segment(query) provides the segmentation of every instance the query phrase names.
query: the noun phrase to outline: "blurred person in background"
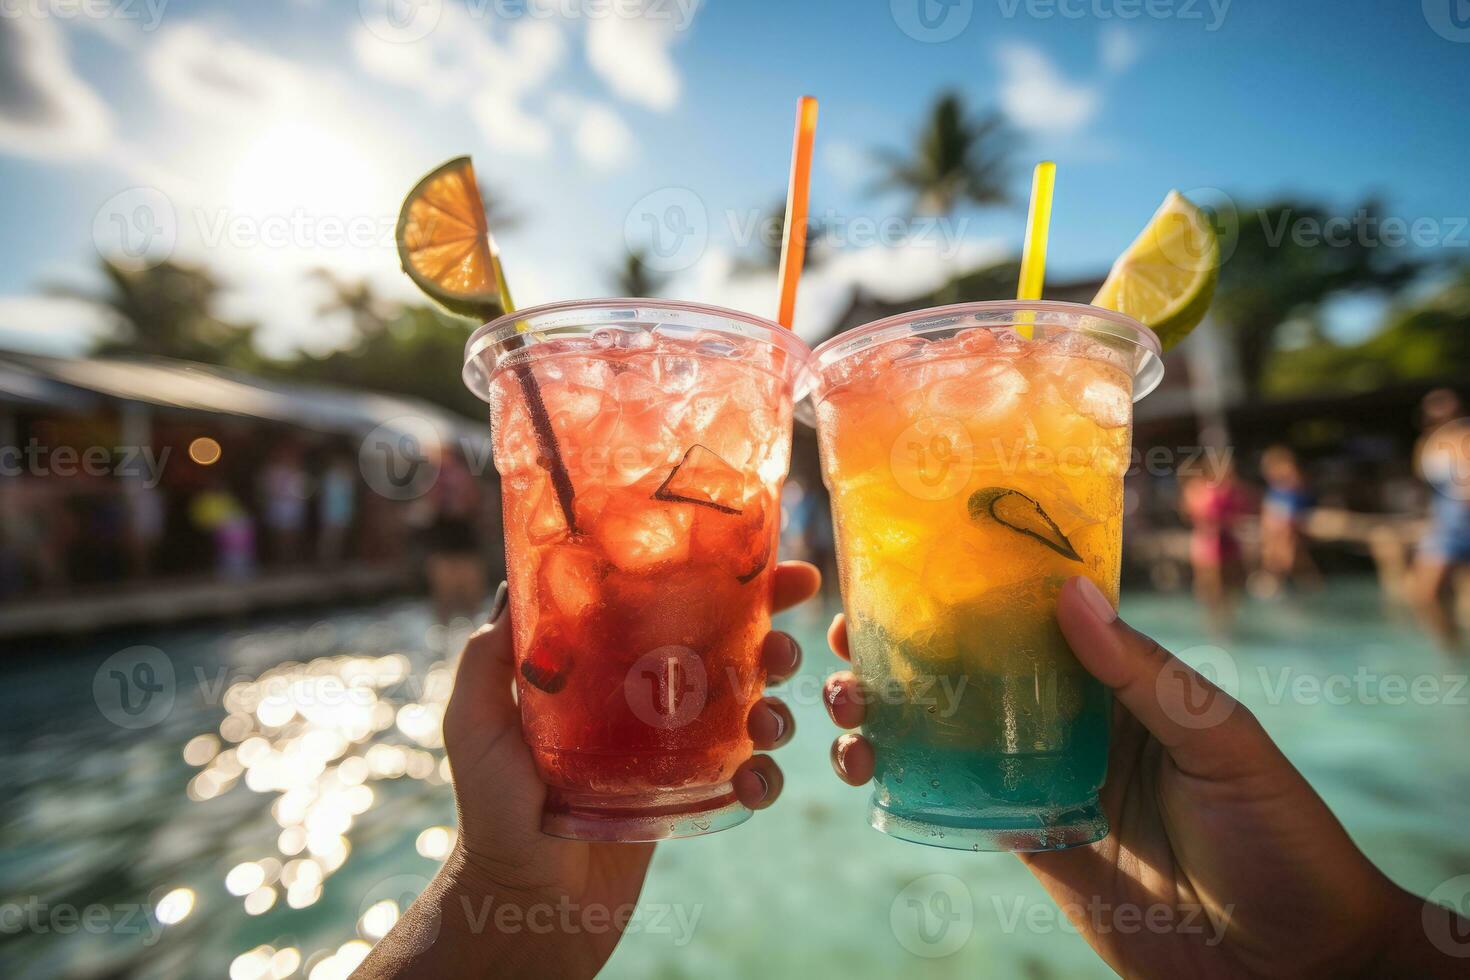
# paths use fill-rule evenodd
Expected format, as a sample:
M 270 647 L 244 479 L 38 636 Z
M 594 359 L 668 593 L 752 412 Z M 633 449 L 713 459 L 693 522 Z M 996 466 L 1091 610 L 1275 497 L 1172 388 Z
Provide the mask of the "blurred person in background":
M 1190 555 L 1195 596 L 1206 612 L 1210 630 L 1216 637 L 1229 633 L 1236 595 L 1243 579 L 1243 555 L 1236 528 L 1251 506 L 1247 492 L 1236 476 L 1233 462 L 1227 454 L 1211 471 L 1192 476 L 1184 486 L 1181 497 L 1181 514 L 1191 528 Z
M 270 544 L 270 559 L 276 563 L 287 564 L 296 562 L 301 557 L 303 537 L 308 514 L 307 507 L 309 488 L 307 475 L 301 464 L 299 449 L 287 446 L 273 451 L 270 461 L 261 473 L 259 491 Z
M 356 468 L 344 457 L 338 455 L 333 457 L 321 478 L 318 490 L 318 517 L 319 523 L 318 560 L 327 564 L 337 564 L 344 556 L 347 534 L 352 524 L 356 508 Z
M 1320 575 L 1306 547 L 1305 524 L 1315 501 L 1299 462 L 1292 450 L 1282 444 L 1268 447 L 1261 457 L 1261 471 L 1267 486 L 1261 509 L 1261 572 L 1251 580 L 1252 592 L 1263 597 L 1275 595 L 1289 582 L 1296 586 L 1320 587 Z
M 1470 561 L 1470 419 L 1466 418 L 1461 399 L 1450 389 L 1437 389 L 1426 395 L 1421 404 L 1423 434 L 1415 450 L 1415 470 L 1431 491 L 1428 528 L 1420 543 L 1414 562 L 1413 587 L 1414 601 L 1426 626 L 1448 650 L 1463 650 L 1455 615 L 1455 578 Z
M 214 546 L 216 571 L 223 579 L 238 580 L 250 578 L 255 571 L 255 533 L 253 520 L 237 498 L 220 477 L 212 477 L 209 484 L 190 500 L 190 519 L 197 528 L 210 536 Z
M 445 624 L 458 616 L 472 617 L 478 612 L 488 592 L 486 561 L 481 551 L 478 517 L 481 512 L 479 486 L 458 454 L 448 449 L 442 451 L 441 465 L 429 498 L 434 513 L 426 531 L 426 572 L 436 617 Z

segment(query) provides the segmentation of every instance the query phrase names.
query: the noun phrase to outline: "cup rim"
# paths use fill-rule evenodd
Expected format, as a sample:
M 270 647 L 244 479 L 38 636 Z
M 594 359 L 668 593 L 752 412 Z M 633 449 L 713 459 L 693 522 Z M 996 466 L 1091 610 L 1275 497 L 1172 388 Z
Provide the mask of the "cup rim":
M 706 318 L 717 322 L 698 323 L 699 329 L 722 332 L 770 344 L 784 351 L 792 358 L 788 379 L 794 387 L 811 371 L 813 351 L 795 332 L 765 318 L 734 309 L 687 301 L 632 297 L 612 297 L 553 302 L 507 313 L 478 327 L 466 341 L 462 374 L 464 382 L 477 397 L 489 401 L 489 382 L 498 372 L 506 352 L 507 341 L 530 332 L 517 329 L 522 322 L 553 319 L 539 329 L 581 329 L 589 333 L 602 323 L 581 318 L 589 313 L 604 312 L 606 321 L 633 319 L 661 319 L 672 324 L 679 324 L 681 319 Z M 487 372 L 481 358 L 492 352 L 496 353 L 494 366 Z M 555 322 L 564 314 L 566 322 Z
M 1048 300 L 1025 301 L 1013 300 L 993 300 L 952 304 L 902 313 L 852 328 L 826 340 L 814 348 L 810 368 L 811 380 L 806 393 L 816 397 L 820 388 L 822 374 L 833 365 L 865 349 L 894 340 L 933 332 L 953 326 L 955 317 L 982 314 L 996 314 L 995 322 L 973 324 L 978 327 L 1000 327 L 1008 325 L 1001 315 L 1026 311 L 1069 316 L 1077 320 L 1107 321 L 1117 329 L 1106 333 L 1109 337 L 1131 343 L 1140 349 L 1142 356 L 1134 374 L 1133 401 L 1138 401 L 1156 388 L 1163 376 L 1161 341 L 1150 328 L 1123 313 L 1089 304 Z M 1080 323 L 1053 323 L 1045 324 L 1053 329 L 1080 330 Z M 914 328 L 925 320 L 943 321 L 926 328 Z

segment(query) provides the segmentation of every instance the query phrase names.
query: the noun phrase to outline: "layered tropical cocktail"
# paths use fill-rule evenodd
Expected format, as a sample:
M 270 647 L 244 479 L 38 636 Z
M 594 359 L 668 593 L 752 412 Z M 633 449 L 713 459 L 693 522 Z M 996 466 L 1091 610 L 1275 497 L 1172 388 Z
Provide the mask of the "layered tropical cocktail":
M 1098 839 L 1108 831 L 1096 797 L 1107 767 L 1110 694 L 1080 667 L 1055 623 L 1058 589 L 1067 578 L 1085 574 L 1116 602 L 1123 517 L 1123 478 L 1130 456 L 1132 401 L 1158 383 L 1158 340 L 1122 313 L 1072 304 L 1002 302 L 925 310 L 850 331 L 817 348 L 817 415 L 825 481 L 831 492 L 850 643 L 868 701 L 864 730 L 877 758 L 872 820 L 877 828 L 906 839 L 948 847 L 1019 850 L 1059 848 Z
M 790 332 L 753 316 L 707 307 L 639 300 L 564 304 L 523 311 L 480 328 L 467 347 L 466 379 L 491 402 L 495 463 L 502 477 L 509 585 L 524 734 L 550 792 L 543 828 L 556 835 L 599 840 L 645 840 L 722 830 L 749 816 L 734 798 L 729 779 L 752 749 L 745 721 L 765 682 L 758 651 L 769 628 L 780 488 L 789 463 L 793 383 L 810 354 Z

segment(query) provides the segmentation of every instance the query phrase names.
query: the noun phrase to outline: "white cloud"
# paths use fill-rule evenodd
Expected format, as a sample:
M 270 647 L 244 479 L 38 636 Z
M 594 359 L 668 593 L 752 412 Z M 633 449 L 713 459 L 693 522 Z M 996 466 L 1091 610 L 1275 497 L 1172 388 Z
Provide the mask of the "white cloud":
M 640 17 L 606 16 L 588 20 L 586 32 L 586 53 L 589 64 L 620 97 L 656 110 L 668 110 L 677 103 L 681 88 L 681 79 L 673 61 L 670 48 L 678 36 L 677 23 L 670 16 L 656 16 L 665 6 L 651 4 Z
M 0 16 L 0 152 L 47 159 L 69 159 L 97 154 L 109 144 L 112 131 L 111 116 L 104 102 L 71 68 L 63 35 L 54 22 L 48 19 Z
M 590 166 L 599 170 L 613 169 L 625 162 L 632 156 L 635 144 L 633 133 L 616 112 L 606 105 L 560 94 L 553 98 L 550 105 L 553 114 L 565 123 L 572 135 L 573 144 L 580 158 Z
M 372 75 L 414 91 L 434 105 L 446 105 L 470 92 L 470 114 L 488 141 L 497 148 L 538 158 L 550 150 L 551 134 L 529 105 L 563 62 L 566 48 L 560 27 L 548 20 L 522 19 L 512 24 L 498 41 L 486 28 L 487 21 L 456 5 L 445 5 L 437 28 L 422 39 L 411 43 L 392 43 L 365 27 L 357 29 L 351 41 L 359 65 Z
M 1131 67 L 1138 59 L 1142 52 L 1142 45 L 1129 29 L 1116 25 L 1106 26 L 1100 36 L 1100 59 L 1104 69 L 1111 73 L 1120 73 Z
M 1069 133 L 1079 130 L 1093 118 L 1100 106 L 1100 95 L 1095 88 L 1066 79 L 1055 65 L 1038 49 L 1025 44 L 1009 44 L 998 51 L 1001 73 L 999 96 L 1001 107 L 1015 124 L 1025 129 L 1055 133 Z
M 47 354 L 79 354 L 85 351 L 95 339 L 112 332 L 116 327 L 115 322 L 104 309 L 83 300 L 37 295 L 0 296 L 0 346 Z
M 534 157 L 544 157 L 552 144 L 551 130 L 545 124 L 522 108 L 513 100 L 506 99 L 493 92 L 484 92 L 474 97 L 470 104 L 471 116 L 479 126 L 487 141 L 498 151 L 502 150 Z
M 249 113 L 258 118 L 260 113 L 291 108 L 304 89 L 302 72 L 289 61 L 222 37 L 199 25 L 186 24 L 165 31 L 148 53 L 146 69 L 154 88 L 171 104 L 211 117 L 220 113 Z

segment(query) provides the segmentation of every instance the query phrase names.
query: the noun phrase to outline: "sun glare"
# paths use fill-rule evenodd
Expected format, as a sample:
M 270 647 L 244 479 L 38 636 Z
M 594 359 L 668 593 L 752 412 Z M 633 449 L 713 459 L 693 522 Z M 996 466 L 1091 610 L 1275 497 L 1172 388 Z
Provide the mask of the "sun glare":
M 303 249 L 328 245 L 324 237 L 332 232 L 327 223 L 369 222 L 390 211 L 396 198 L 375 164 L 372 150 L 357 143 L 352 136 L 304 119 L 288 119 L 263 129 L 236 161 L 228 183 L 228 199 L 242 215 L 259 220 L 289 218 L 308 230 L 292 232 L 292 244 Z

